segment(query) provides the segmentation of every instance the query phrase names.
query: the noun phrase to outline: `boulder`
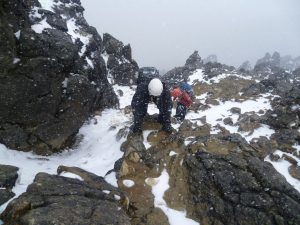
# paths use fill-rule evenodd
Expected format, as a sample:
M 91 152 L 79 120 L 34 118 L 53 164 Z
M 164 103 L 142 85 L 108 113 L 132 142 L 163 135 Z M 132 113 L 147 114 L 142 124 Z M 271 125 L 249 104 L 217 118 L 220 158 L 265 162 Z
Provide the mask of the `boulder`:
M 10 203 L 1 215 L 1 219 L 8 225 L 13 224 L 37 224 L 62 224 L 69 225 L 108 224 L 130 224 L 129 219 L 125 212 L 126 208 L 117 201 L 122 197 L 118 190 L 105 182 L 104 179 L 88 173 L 78 168 L 62 168 L 61 170 L 77 173 L 86 180 L 82 181 L 81 180 L 42 173 L 37 174 L 32 184 L 28 186 L 27 191 Z

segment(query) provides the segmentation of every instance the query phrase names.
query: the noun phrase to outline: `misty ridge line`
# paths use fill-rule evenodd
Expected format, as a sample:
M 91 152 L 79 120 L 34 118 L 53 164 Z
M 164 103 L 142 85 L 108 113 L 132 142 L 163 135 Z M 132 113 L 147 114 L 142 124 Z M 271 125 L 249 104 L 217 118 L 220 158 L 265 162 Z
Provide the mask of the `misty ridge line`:
M 85 16 L 90 25 L 95 26 L 99 32 L 109 33 L 125 43 L 130 43 L 133 50 L 133 56 L 141 66 L 155 66 L 160 69 L 166 70 L 184 64 L 185 60 L 194 50 L 198 50 L 200 55 L 205 58 L 212 54 L 217 55 L 220 62 L 238 67 L 247 59 L 252 65 L 267 52 L 277 51 L 284 55 L 290 55 L 296 58 L 300 53 L 300 47 L 299 43 L 300 31 L 298 23 L 300 16 L 297 9 L 300 9 L 300 1 L 291 0 L 281 1 L 266 0 L 262 1 L 255 0 L 251 1 L 236 0 L 218 1 L 191 0 L 187 1 L 173 0 L 160 0 L 146 1 L 134 0 L 126 1 L 113 0 L 97 2 L 93 0 L 81 0 L 82 4 L 85 9 Z

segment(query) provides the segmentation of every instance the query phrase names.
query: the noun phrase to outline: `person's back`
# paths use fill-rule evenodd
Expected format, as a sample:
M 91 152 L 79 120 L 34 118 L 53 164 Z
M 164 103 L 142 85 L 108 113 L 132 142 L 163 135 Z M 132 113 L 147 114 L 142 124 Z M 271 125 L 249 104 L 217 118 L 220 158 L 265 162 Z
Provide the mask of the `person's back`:
M 179 86 L 181 87 L 175 87 L 171 92 L 171 94 L 174 98 L 174 100 L 177 100 L 176 114 L 174 117 L 179 120 L 182 121 L 183 121 L 187 112 L 187 110 L 191 105 L 193 102 L 191 95 L 193 95 L 192 88 L 188 83 L 184 83 Z
M 149 81 L 146 79 L 143 80 L 138 84 L 136 92 L 133 97 L 131 104 L 133 110 L 134 118 L 134 124 L 132 130 L 133 133 L 141 133 L 143 120 L 147 112 L 148 105 L 151 100 L 158 106 L 159 110 L 159 114 L 158 121 L 163 125 L 162 130 L 167 132 L 171 132 L 172 127 L 171 126 L 171 122 L 170 118 L 171 116 L 172 102 L 170 93 L 165 84 L 158 79 L 154 78 Z

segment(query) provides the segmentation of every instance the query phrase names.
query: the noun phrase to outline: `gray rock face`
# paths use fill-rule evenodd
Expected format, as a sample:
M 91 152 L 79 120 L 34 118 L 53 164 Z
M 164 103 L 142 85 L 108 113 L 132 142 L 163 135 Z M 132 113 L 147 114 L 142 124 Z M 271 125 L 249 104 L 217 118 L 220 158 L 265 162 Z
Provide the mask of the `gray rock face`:
M 201 68 L 203 64 L 203 63 L 199 54 L 198 51 L 194 51 L 194 53 L 190 56 L 189 57 L 186 61 L 185 66 L 192 70 L 194 70 L 198 68 Z
M 102 39 L 94 28 L 88 25 L 83 16 L 83 9 L 79 1 L 75 0 L 55 2 L 51 12 L 42 8 L 37 0 L 32 1 L 1 1 L 0 6 L 0 22 L 1 31 L 0 59 L 0 142 L 11 148 L 25 151 L 32 150 L 36 153 L 46 155 L 57 151 L 71 143 L 72 138 L 83 123 L 93 111 L 118 105 L 118 100 L 107 79 L 106 65 L 101 55 L 103 47 Z M 42 29 L 39 24 L 46 24 L 47 29 Z
M 252 67 L 250 62 L 249 61 L 245 61 L 245 62 L 241 64 L 241 65 L 238 69 L 239 71 L 244 72 L 248 72 L 252 70 Z
M 112 35 L 105 33 L 103 36 L 103 52 L 107 58 L 107 65 L 108 71 L 112 78 L 112 82 L 121 85 L 131 85 L 136 82 L 139 68 L 137 63 L 132 59 L 132 55 L 131 46 L 129 45 L 124 46 L 122 42 L 113 37 Z
M 195 205 L 193 215 L 197 218 L 204 218 L 205 224 L 270 224 L 300 224 L 300 195 L 292 186 L 288 184 L 283 176 L 276 172 L 272 165 L 264 162 L 257 157 L 255 151 L 251 153 L 251 149 L 244 143 L 232 138 L 221 138 L 219 149 L 215 146 L 213 152 L 217 152 L 218 154 L 199 149 L 196 154 L 187 156 L 185 163 L 188 173 L 188 180 L 190 195 L 190 200 Z M 225 151 L 221 152 L 228 143 L 232 147 L 228 148 L 231 154 Z M 237 147 L 232 146 L 233 142 L 237 144 Z M 204 138 L 204 146 L 206 146 Z M 230 141 L 230 144 L 225 141 Z
M 185 66 L 180 67 L 176 67 L 165 74 L 163 75 L 163 79 L 168 83 L 171 85 L 177 85 L 181 82 L 185 80 L 188 80 L 189 75 L 197 69 L 199 69 L 203 67 L 203 62 L 200 57 L 198 51 L 194 51 L 192 55 L 190 55 L 188 59 L 186 61 Z
M 281 68 L 282 70 L 291 72 L 295 70 L 300 67 L 300 57 L 292 58 L 290 55 L 281 57 L 279 52 L 274 52 L 272 57 L 270 53 L 266 53 L 266 55 L 262 58 L 258 60 L 257 61 L 255 66 L 254 69 L 255 72 L 260 73 L 264 75 L 271 74 L 275 72 L 278 72 Z
M 232 66 L 227 66 L 227 65 L 216 62 L 209 62 L 204 65 L 204 73 L 209 77 L 207 78 L 212 78 L 219 75 L 223 73 L 227 73 L 232 72 L 236 69 Z
M 0 205 L 1 205 L 7 201 L 15 195 L 11 190 L 15 184 L 16 181 L 18 177 L 17 170 L 18 172 L 18 168 L 13 166 L 4 165 L 0 165 Z
M 95 174 L 91 177 L 95 178 L 94 183 L 89 180 L 85 182 L 75 179 L 51 175 L 44 173 L 39 173 L 35 178 L 34 182 L 28 187 L 27 192 L 23 194 L 16 199 L 12 201 L 1 215 L 1 219 L 8 225 L 17 224 L 23 225 L 27 224 L 38 225 L 42 224 L 46 225 L 55 224 L 75 225 L 106 224 L 119 224 L 130 225 L 129 219 L 116 199 L 113 194 L 106 194 L 115 189 L 105 182 L 103 178 L 96 178 Z M 86 172 L 80 171 L 84 174 Z

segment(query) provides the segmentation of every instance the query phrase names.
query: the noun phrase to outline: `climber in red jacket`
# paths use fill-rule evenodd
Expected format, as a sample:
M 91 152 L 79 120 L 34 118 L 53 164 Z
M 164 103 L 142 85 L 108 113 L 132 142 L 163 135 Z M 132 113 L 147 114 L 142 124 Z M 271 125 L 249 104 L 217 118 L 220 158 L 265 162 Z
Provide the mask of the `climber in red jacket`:
M 179 87 L 175 87 L 171 92 L 171 96 L 173 97 L 173 101 L 177 99 L 177 105 L 175 118 L 181 121 L 183 121 L 186 115 L 187 111 L 187 110 L 193 102 L 191 96 L 184 90 L 183 90 Z

